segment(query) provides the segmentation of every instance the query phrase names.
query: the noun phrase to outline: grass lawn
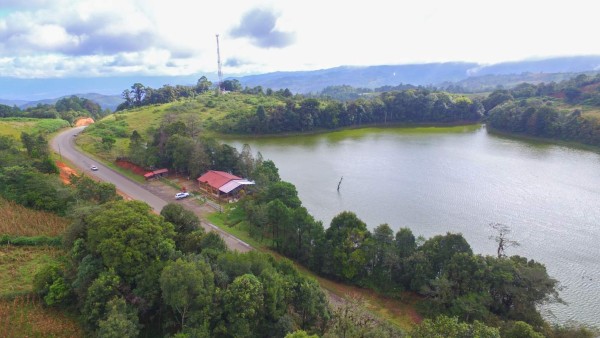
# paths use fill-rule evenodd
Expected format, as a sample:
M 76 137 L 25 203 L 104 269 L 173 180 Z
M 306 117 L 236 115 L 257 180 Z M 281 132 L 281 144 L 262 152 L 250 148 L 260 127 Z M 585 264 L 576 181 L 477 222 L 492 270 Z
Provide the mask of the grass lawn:
M 23 118 L 0 118 L 0 135 L 7 135 L 19 140 L 22 132 L 33 133 L 41 132 L 48 133 L 54 132 L 69 125 L 67 121 L 60 119 L 45 119 Z
M 33 278 L 38 271 L 48 264 L 54 262 L 58 262 L 61 256 L 65 254 L 61 248 L 38 246 L 34 247 L 28 246 L 20 247 L 4 245 L 0 247 L 0 299 L 7 299 L 15 296 L 32 292 L 33 288 Z

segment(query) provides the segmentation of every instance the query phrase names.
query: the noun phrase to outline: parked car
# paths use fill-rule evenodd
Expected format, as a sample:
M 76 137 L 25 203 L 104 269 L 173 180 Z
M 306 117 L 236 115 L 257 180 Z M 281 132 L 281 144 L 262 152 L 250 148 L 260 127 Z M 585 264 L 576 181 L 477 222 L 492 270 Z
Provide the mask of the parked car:
M 185 198 L 190 196 L 191 195 L 187 192 L 180 192 L 175 195 L 175 199 L 177 199 L 177 200 Z
M 89 168 L 93 171 L 97 171 L 98 169 L 98 167 L 93 165 Z

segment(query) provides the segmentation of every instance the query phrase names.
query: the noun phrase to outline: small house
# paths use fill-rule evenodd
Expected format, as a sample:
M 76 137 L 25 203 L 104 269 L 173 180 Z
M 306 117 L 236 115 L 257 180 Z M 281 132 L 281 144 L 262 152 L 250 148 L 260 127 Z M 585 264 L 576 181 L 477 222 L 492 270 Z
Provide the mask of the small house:
M 211 170 L 200 176 L 197 180 L 201 189 L 219 198 L 232 198 L 238 195 L 239 192 L 244 189 L 245 186 L 250 185 L 254 185 L 254 182 L 236 176 L 222 171 L 217 171 Z

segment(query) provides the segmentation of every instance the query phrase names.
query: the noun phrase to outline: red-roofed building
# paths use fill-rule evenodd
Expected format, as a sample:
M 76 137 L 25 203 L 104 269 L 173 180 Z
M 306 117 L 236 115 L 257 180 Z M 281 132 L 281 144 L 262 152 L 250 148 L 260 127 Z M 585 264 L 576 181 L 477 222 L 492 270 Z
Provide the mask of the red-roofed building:
M 231 196 L 238 192 L 241 187 L 255 183 L 225 172 L 211 170 L 200 176 L 197 180 L 199 183 L 200 188 L 216 196 L 220 197 L 224 195 L 227 196 Z
M 148 179 L 157 177 L 166 176 L 168 173 L 168 169 L 160 169 L 144 174 L 145 179 Z

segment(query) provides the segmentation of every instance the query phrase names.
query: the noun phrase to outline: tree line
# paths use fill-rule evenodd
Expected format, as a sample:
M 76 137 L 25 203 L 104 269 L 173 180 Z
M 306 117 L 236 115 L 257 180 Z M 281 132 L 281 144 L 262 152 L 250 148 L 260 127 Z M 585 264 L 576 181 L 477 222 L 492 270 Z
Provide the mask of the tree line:
M 110 110 L 102 110 L 99 104 L 91 100 L 74 96 L 60 98 L 55 104 L 45 104 L 39 103 L 35 106 L 22 109 L 15 106 L 11 107 L 6 105 L 0 104 L 0 117 L 22 117 L 31 118 L 54 119 L 62 119 L 68 121 L 71 125 L 78 117 L 92 117 L 95 121 L 110 114 Z
M 320 221 L 316 221 L 302 205 L 292 184 L 278 179 L 277 170 L 271 167 L 269 177 L 275 178 L 264 189 L 260 189 L 255 195 L 246 197 L 233 212 L 232 219 L 244 220 L 252 236 L 269 241 L 274 250 L 301 263 L 316 273 L 335 280 L 373 289 L 393 297 L 402 297 L 402 292 L 409 291 L 415 292 L 426 298 L 422 310 L 427 316 L 446 315 L 468 322 L 476 320 L 489 323 L 524 321 L 540 332 L 547 325 L 542 318 L 537 307 L 548 302 L 560 302 L 557 281 L 548 276 L 545 266 L 538 262 L 517 256 L 485 256 L 473 253 L 470 246 L 461 234 L 448 233 L 427 239 L 416 237 L 409 228 L 401 228 L 395 234 L 387 224 L 378 225 L 371 232 L 365 223 L 352 212 L 343 212 L 333 218 L 330 225 L 325 229 Z
M 555 96 L 563 95 L 565 101 L 575 104 L 587 104 L 598 105 L 600 101 L 600 76 L 592 77 L 581 75 L 573 79 L 557 84 L 542 84 L 538 85 L 522 84 L 511 90 L 497 90 L 490 94 L 483 102 L 487 113 L 486 121 L 489 128 L 506 132 L 575 142 L 595 146 L 600 146 L 600 124 L 597 119 L 584 113 L 579 109 L 565 111 L 557 106 Z M 584 88 L 597 88 L 591 92 L 583 93 Z
M 271 134 L 287 132 L 308 132 L 314 130 L 323 130 L 374 124 L 394 124 L 403 123 L 414 124 L 427 123 L 431 124 L 440 123 L 470 123 L 479 121 L 482 117 L 484 112 L 483 105 L 477 100 L 473 100 L 464 96 L 456 95 L 421 88 L 399 91 L 385 92 L 376 97 L 365 99 L 361 98 L 350 102 L 342 102 L 328 99 L 306 98 L 299 96 L 285 99 L 282 104 L 269 107 L 258 106 L 254 112 L 231 112 L 223 119 L 213 124 L 218 131 L 226 133 L 261 134 Z
M 117 107 L 116 111 L 157 104 L 163 104 L 173 102 L 185 98 L 192 98 L 197 95 L 213 90 L 218 94 L 222 92 L 240 92 L 255 95 L 277 95 L 283 97 L 291 97 L 292 93 L 287 89 L 275 91 L 269 88 L 264 91 L 261 85 L 252 88 L 246 87 L 244 89 L 238 79 L 230 79 L 226 80 L 221 83 L 218 91 L 215 85 L 204 76 L 198 79 L 196 85 L 164 85 L 160 88 L 154 88 L 146 86 L 141 83 L 134 83 L 131 87 L 124 90 L 121 95 L 125 101 Z

